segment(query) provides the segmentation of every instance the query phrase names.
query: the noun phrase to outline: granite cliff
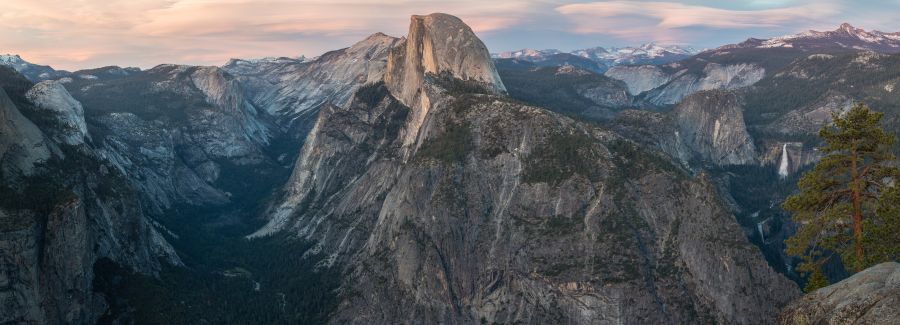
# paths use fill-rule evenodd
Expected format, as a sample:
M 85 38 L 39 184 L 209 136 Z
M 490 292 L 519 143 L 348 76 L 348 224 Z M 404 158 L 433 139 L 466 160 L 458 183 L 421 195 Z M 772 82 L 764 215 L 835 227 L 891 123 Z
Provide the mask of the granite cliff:
M 556 323 L 684 323 L 701 322 L 756 323 L 773 321 L 776 311 L 799 292 L 793 284 L 767 266 L 756 248 L 749 244 L 705 176 L 693 176 L 657 151 L 632 142 L 614 132 L 508 99 L 480 40 L 454 16 L 435 14 L 413 17 L 408 38 L 390 53 L 384 80 L 361 87 L 348 105 L 323 108 L 303 147 L 290 181 L 269 209 L 269 223 L 251 237 L 287 234 L 317 243 L 312 253 L 327 256 L 319 265 L 321 272 L 340 272 L 345 279 L 340 288 L 340 302 L 331 323 L 466 323 L 489 322 Z M 458 62 L 474 62 L 473 69 Z
M 80 106 L 65 89 L 53 83 L 32 84 L 13 71 L 0 67 L 0 121 L 0 166 L 2 182 L 0 189 L 0 294 L 0 323 L 68 324 L 93 323 L 107 310 L 106 298 L 93 290 L 94 266 L 98 260 L 109 260 L 139 272 L 154 274 L 164 264 L 181 264 L 180 259 L 162 235 L 152 219 L 143 213 L 138 193 L 110 161 L 104 158 L 89 140 Z

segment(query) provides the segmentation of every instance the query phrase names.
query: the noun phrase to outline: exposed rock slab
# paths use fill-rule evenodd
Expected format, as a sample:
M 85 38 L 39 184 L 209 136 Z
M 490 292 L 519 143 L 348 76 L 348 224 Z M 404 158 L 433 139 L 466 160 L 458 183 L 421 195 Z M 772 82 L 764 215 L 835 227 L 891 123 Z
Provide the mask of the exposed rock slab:
M 625 82 L 628 87 L 629 93 L 633 95 L 638 95 L 642 93 L 658 87 L 670 81 L 672 76 L 663 72 L 658 66 L 650 65 L 643 65 L 639 66 L 618 66 L 610 68 L 604 75 Z
M 281 58 L 265 60 L 247 60 L 233 59 L 222 68 L 236 76 L 243 86 L 248 98 L 253 104 L 276 118 L 276 123 L 289 129 L 290 135 L 302 140 L 308 132 L 320 108 L 328 105 L 347 106 L 352 95 L 360 86 L 382 80 L 389 51 L 402 40 L 380 33 L 376 33 L 348 48 L 329 52 L 312 60 Z
M 70 134 L 77 140 L 83 140 L 84 134 L 76 127 L 83 118 L 77 112 L 78 104 L 54 83 L 46 83 L 26 94 L 27 88 L 17 87 L 16 103 L 0 89 L 0 169 L 0 252 L 0 323 L 33 324 L 94 324 L 107 308 L 105 298 L 93 291 L 94 263 L 102 259 L 107 259 L 136 272 L 153 274 L 165 263 L 179 265 L 181 261 L 170 245 L 143 212 L 137 194 L 120 172 L 88 143 L 80 141 L 67 142 L 65 137 L 52 139 L 44 134 Z M 19 110 L 21 106 L 29 115 L 41 117 L 41 124 L 32 123 Z
M 422 86 L 426 74 L 437 74 L 445 73 L 462 80 L 480 83 L 497 93 L 505 92 L 505 88 L 496 70 L 485 45 L 477 38 L 472 30 L 458 18 L 445 14 L 436 13 L 425 16 L 412 15 L 409 31 L 405 44 L 400 45 L 391 53 L 386 67 L 385 82 L 388 87 L 403 104 L 412 107 L 416 105 L 416 99 Z
M 29 120 L 25 118 L 3 89 L 0 89 L 0 162 L 3 162 L 4 174 L 13 175 L 19 174 L 30 175 L 35 164 L 50 158 L 51 150 L 42 132 Z
M 900 263 L 892 262 L 887 262 L 869 268 L 833 285 L 812 292 L 793 302 L 782 311 L 778 319 L 779 323 L 787 325 L 804 324 L 893 324 L 900 320 Z
M 70 95 L 63 85 L 56 81 L 43 81 L 32 87 L 28 92 L 26 96 L 37 108 L 43 110 L 45 114 L 54 114 L 60 123 L 56 128 L 47 131 L 60 141 L 70 145 L 76 145 L 84 143 L 85 139 L 89 137 L 87 127 L 84 116 L 84 111 L 82 105 Z
M 674 110 L 675 120 L 679 127 L 679 134 L 698 156 L 701 160 L 711 162 L 719 166 L 730 165 L 749 165 L 757 162 L 757 153 L 753 140 L 747 131 L 743 116 L 742 107 L 739 96 L 731 92 L 713 91 L 707 91 L 693 94 L 680 103 Z

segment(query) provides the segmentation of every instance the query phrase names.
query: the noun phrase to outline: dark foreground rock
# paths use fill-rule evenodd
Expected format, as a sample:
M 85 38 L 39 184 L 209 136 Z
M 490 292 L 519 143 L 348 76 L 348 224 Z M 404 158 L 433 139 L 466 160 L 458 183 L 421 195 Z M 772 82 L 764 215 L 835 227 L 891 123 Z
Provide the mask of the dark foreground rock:
M 780 324 L 896 324 L 900 321 L 900 263 L 888 262 L 871 267 L 840 282 L 813 292 L 792 303 L 783 310 L 778 320 Z

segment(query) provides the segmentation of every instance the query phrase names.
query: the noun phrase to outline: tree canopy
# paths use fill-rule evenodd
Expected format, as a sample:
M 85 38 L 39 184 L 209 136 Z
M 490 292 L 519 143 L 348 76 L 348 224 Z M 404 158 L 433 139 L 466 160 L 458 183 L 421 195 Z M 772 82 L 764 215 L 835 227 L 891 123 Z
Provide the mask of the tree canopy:
M 900 227 L 900 192 L 897 188 L 898 171 L 896 159 L 890 150 L 895 138 L 880 127 L 881 113 L 872 111 L 864 104 L 858 103 L 845 113 L 833 113 L 833 123 L 822 128 L 818 135 L 826 142 L 819 150 L 824 156 L 815 167 L 801 178 L 798 184 L 799 192 L 789 197 L 783 205 L 799 226 L 797 233 L 786 241 L 788 254 L 802 257 L 803 261 L 797 269 L 804 273 L 816 273 L 824 263 L 837 256 L 848 271 L 857 272 L 873 264 L 896 259 L 898 255 L 898 231 Z M 823 285 L 821 278 L 817 278 L 817 285 Z

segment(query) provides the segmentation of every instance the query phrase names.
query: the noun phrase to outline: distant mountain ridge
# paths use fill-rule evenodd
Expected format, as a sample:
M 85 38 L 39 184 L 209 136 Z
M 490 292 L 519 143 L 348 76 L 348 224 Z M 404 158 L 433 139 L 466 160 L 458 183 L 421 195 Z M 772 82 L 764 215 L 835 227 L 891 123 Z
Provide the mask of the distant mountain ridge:
M 68 71 L 57 70 L 45 65 L 39 65 L 31 63 L 22 59 L 20 55 L 14 54 L 4 54 L 0 56 L 0 65 L 8 66 L 20 73 L 33 82 L 37 82 L 45 80 L 51 80 L 66 76 L 70 74 Z
M 817 31 L 811 30 L 795 34 L 765 39 L 750 38 L 743 42 L 736 44 L 722 46 L 715 50 L 724 50 L 740 48 L 791 48 L 814 49 L 841 48 L 893 53 L 900 52 L 900 32 L 887 33 L 876 30 L 868 31 L 854 26 L 848 23 L 844 23 L 836 29 L 831 31 Z
M 680 60 L 691 56 L 699 52 L 693 48 L 676 45 L 662 45 L 650 42 L 636 47 L 596 47 L 565 52 L 554 49 L 537 50 L 528 48 L 515 51 L 500 52 L 491 55 L 496 59 L 515 59 L 536 62 L 540 62 L 557 59 L 562 55 L 578 57 L 602 64 L 606 68 L 623 64 L 663 64 Z

